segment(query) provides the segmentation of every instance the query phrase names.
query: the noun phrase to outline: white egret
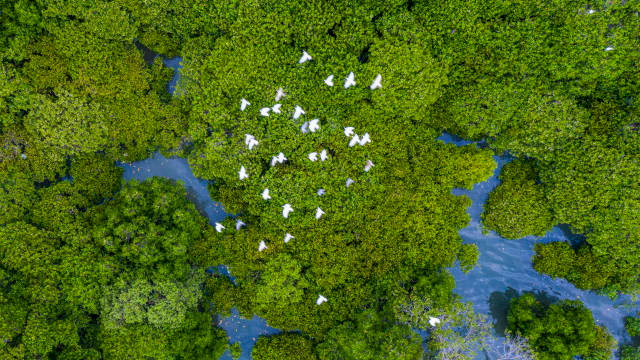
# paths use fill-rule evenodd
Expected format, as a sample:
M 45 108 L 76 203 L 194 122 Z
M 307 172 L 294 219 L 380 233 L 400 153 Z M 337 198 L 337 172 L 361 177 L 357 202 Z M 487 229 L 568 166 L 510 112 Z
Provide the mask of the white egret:
M 370 137 L 368 133 L 365 133 L 362 137 L 359 142 L 360 145 L 363 146 L 366 144 L 371 142 Z
M 283 208 L 282 214 L 284 218 L 288 218 L 290 212 L 294 211 L 291 205 L 287 203 L 288 204 L 286 204 L 282 206 Z
M 365 165 L 364 167 L 364 171 L 367 172 L 374 166 L 374 164 L 371 160 L 367 160 Z
M 592 14 L 596 12 L 594 9 L 589 9 L 588 12 L 588 14 Z
M 286 96 L 286 95 L 283 90 L 282 87 L 279 87 L 277 90 L 275 100 L 277 102 L 282 98 Z
M 301 115 L 305 114 L 305 112 L 300 106 L 296 106 L 294 112 L 293 118 L 296 119 L 298 119 Z
M 264 241 L 261 241 L 259 245 L 259 249 L 258 249 L 260 252 L 266 249 L 267 249 L 267 247 Z
M 349 137 L 353 136 L 354 132 L 354 127 L 346 127 L 345 126 L 344 131 L 345 136 Z
M 315 217 L 316 219 L 320 219 L 325 213 L 319 206 L 316 210 Z
M 301 131 L 304 135 L 305 134 L 308 132 L 308 128 L 309 122 L 304 122 L 301 127 Z
M 324 148 L 320 153 L 320 160 L 323 162 L 328 159 L 327 151 Z
M 307 52 L 303 50 L 303 52 L 302 56 L 299 61 L 300 64 L 304 63 L 304 62 L 312 60 L 312 58 Z
M 435 317 L 431 317 L 430 315 L 429 320 L 429 324 L 434 327 L 441 322 L 441 320 Z
M 250 151 L 254 146 L 255 146 L 259 144 L 259 143 L 255 138 L 254 136 L 249 134 L 245 134 L 245 143 L 248 147 Z
M 267 188 L 265 188 L 261 194 L 262 198 L 265 200 L 270 200 L 271 198 L 271 196 L 269 194 L 269 189 Z
M 238 173 L 240 181 L 241 180 L 242 180 L 249 177 L 244 166 L 241 166 L 241 167 Z
M 281 152 L 276 156 L 272 157 L 271 164 L 271 166 L 275 166 L 276 163 L 282 163 L 287 160 L 287 159 L 283 153 Z
M 292 239 L 295 238 L 294 236 L 288 233 L 285 234 L 284 242 L 287 243 Z
M 378 74 L 371 85 L 370 84 L 370 89 L 372 90 L 383 87 L 382 86 L 381 83 L 381 74 Z
M 318 153 L 316 152 L 311 152 L 313 153 L 309 153 L 308 156 L 309 160 L 313 162 L 317 161 Z
M 224 228 L 225 230 L 225 227 L 220 223 L 219 222 L 215 222 L 215 228 L 217 232 L 221 233 Z
M 321 188 L 317 190 L 317 195 L 319 196 L 323 196 L 321 195 L 325 194 L 325 190 L 322 188 Z
M 350 72 L 346 79 L 345 78 L 344 88 L 347 89 L 351 86 L 355 86 L 356 84 L 355 80 L 355 76 L 353 72 Z
M 253 147 L 259 144 L 259 142 L 254 138 L 249 141 L 248 146 L 249 150 L 252 150 Z
M 241 100 L 241 105 L 240 107 L 241 111 L 244 111 L 249 104 L 250 106 L 250 102 L 243 98 Z
M 356 144 L 360 142 L 360 138 L 359 138 L 358 134 L 354 134 L 354 135 L 351 139 L 349 143 L 349 147 L 353 147 Z
M 350 178 L 349 177 L 346 181 L 346 185 L 347 189 L 351 184 L 353 184 L 355 181 Z
M 614 49 L 615 48 L 610 46 L 606 48 L 605 47 L 605 51 L 610 51 Z
M 319 295 L 316 301 L 317 306 L 318 305 L 322 305 L 321 304 L 327 301 L 327 298 L 323 297 L 325 296 Z
M 269 113 L 271 109 L 268 107 L 264 107 L 266 108 L 261 108 L 260 110 L 260 114 L 263 116 L 268 117 L 269 115 Z
M 332 74 L 328 76 L 324 81 L 325 84 L 331 87 L 334 85 L 333 80 L 333 76 L 334 78 L 333 74 Z
M 281 113 L 281 110 L 280 109 L 281 105 L 282 104 L 278 103 L 274 105 L 271 109 L 274 113 L 279 114 Z
M 246 223 L 245 223 L 239 219 L 237 219 L 235 227 L 236 231 L 240 230 L 241 227 L 246 226 Z
M 319 119 L 311 119 L 313 120 L 309 121 L 309 129 L 312 133 L 320 129 Z

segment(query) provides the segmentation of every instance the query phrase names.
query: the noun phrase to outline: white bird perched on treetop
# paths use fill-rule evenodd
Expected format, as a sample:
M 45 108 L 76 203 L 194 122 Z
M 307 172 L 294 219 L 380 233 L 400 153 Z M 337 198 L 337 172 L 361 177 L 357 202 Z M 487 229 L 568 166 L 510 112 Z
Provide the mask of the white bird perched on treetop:
M 300 64 L 304 63 L 304 62 L 312 60 L 312 58 L 307 52 L 303 50 L 303 53 L 299 61 Z
M 345 126 L 344 131 L 345 136 L 349 137 L 353 136 L 354 132 L 354 127 L 346 127 Z
M 371 160 L 367 160 L 365 165 L 364 167 L 364 171 L 367 172 L 374 166 L 373 162 Z
M 271 109 L 274 113 L 280 114 L 281 113 L 280 109 L 281 105 L 282 104 L 278 103 L 274 105 Z
M 259 245 L 259 249 L 258 249 L 260 252 L 266 249 L 267 249 L 267 247 L 264 241 L 261 241 Z
M 320 129 L 319 119 L 311 119 L 313 120 L 309 121 L 309 129 L 312 133 Z
M 359 138 L 358 134 L 354 134 L 354 135 L 351 139 L 349 143 L 349 147 L 353 147 L 356 144 L 360 142 L 360 138 Z
M 605 48 L 605 51 L 610 51 L 614 49 L 613 47 L 609 47 Z
M 347 89 L 351 86 L 352 86 L 356 85 L 355 78 L 355 76 L 353 72 L 350 72 L 346 79 L 345 78 L 344 88 Z
M 240 230 L 241 226 L 242 227 L 247 225 L 242 221 L 238 219 L 237 219 L 236 223 L 235 228 L 237 231 Z
M 325 84 L 331 87 L 332 86 L 334 85 L 333 80 L 333 76 L 334 78 L 333 74 L 332 74 L 328 76 L 324 81 Z
M 317 161 L 317 159 L 318 153 L 316 152 L 311 152 L 313 153 L 309 153 L 308 156 L 309 160 L 313 162 Z
M 316 301 L 317 306 L 318 305 L 322 305 L 321 304 L 327 301 L 327 298 L 323 297 L 325 296 L 319 295 Z
M 353 184 L 355 181 L 350 178 L 349 177 L 346 181 L 346 185 L 347 189 L 351 184 Z
M 271 165 L 272 167 L 275 166 L 276 163 L 282 163 L 287 160 L 287 159 L 283 153 L 281 152 L 276 156 L 272 157 L 271 161 Z
M 245 143 L 248 147 L 250 151 L 254 146 L 255 146 L 259 144 L 259 143 L 252 134 L 245 134 Z
M 437 318 L 429 316 L 429 324 L 434 327 L 441 322 L 441 320 Z
M 320 153 L 320 160 L 323 162 L 328 159 L 327 151 L 324 148 Z
M 268 117 L 269 115 L 269 113 L 271 109 L 268 107 L 264 107 L 266 108 L 261 108 L 260 110 L 260 114 L 263 116 Z
M 287 203 L 282 206 L 283 208 L 282 214 L 284 218 L 288 218 L 290 212 L 294 211 L 290 204 Z
M 316 210 L 315 217 L 316 219 L 320 219 L 325 213 L 319 206 Z
M 363 146 L 366 144 L 371 142 L 370 137 L 368 133 L 365 133 L 362 137 L 359 142 L 360 145 Z
M 285 234 L 284 242 L 287 243 L 292 239 L 295 238 L 294 236 L 288 233 Z
M 378 74 L 371 85 L 370 84 L 370 89 L 372 90 L 383 87 L 382 86 L 381 83 L 381 74 Z
M 322 188 L 321 188 L 317 190 L 317 195 L 319 196 L 323 196 L 321 195 L 325 194 L 325 190 Z
M 250 106 L 250 102 L 243 98 L 241 100 L 241 105 L 240 107 L 241 111 L 244 111 L 249 104 Z
M 279 87 L 276 92 L 275 102 L 276 101 L 277 102 L 282 98 L 286 96 L 286 95 L 283 90 L 282 87 Z
M 300 106 L 296 106 L 294 112 L 293 117 L 294 119 L 298 119 L 301 115 L 305 114 L 305 112 Z
M 309 122 L 304 122 L 301 127 L 301 131 L 304 135 L 305 134 L 308 132 L 308 128 Z
M 244 166 L 241 166 L 241 167 L 238 173 L 240 181 L 241 180 L 242 180 L 249 177 Z
M 221 233 L 224 228 L 225 230 L 225 227 L 220 223 L 219 222 L 215 222 L 215 228 L 217 232 Z
M 265 188 L 261 194 L 261 195 L 264 200 L 268 200 L 272 198 L 271 197 L 269 194 L 269 189 L 267 188 Z

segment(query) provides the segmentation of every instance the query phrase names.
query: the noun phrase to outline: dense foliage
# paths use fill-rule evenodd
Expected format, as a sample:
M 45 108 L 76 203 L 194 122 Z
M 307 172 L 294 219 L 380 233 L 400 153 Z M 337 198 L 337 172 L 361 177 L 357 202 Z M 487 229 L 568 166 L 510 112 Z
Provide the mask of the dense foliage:
M 607 359 L 611 356 L 615 343 L 607 330 L 596 325 L 590 311 L 584 307 L 579 300 L 566 300 L 553 304 L 544 304 L 539 301 L 530 293 L 525 293 L 519 297 L 512 299 L 508 314 L 508 329 L 512 332 L 526 337 L 539 360 L 549 360 L 570 359 L 576 356 L 593 359 Z

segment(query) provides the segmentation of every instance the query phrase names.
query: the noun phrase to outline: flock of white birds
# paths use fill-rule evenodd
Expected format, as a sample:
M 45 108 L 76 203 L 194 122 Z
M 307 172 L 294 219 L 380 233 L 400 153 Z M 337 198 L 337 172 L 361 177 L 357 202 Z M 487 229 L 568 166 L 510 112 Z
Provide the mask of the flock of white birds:
M 353 147 L 357 145 L 364 146 L 372 141 L 368 132 L 361 136 L 356 133 L 354 127 L 344 127 L 344 135 L 349 139 L 348 146 Z M 300 128 L 302 133 L 315 133 L 321 129 L 320 120 L 316 118 L 304 122 Z M 319 161 L 323 162 L 329 160 L 329 154 L 325 148 L 318 152 L 312 152 L 308 154 L 308 159 L 313 162 Z M 270 113 L 281 114 L 281 104 L 277 103 L 271 107 L 264 107 L 260 109 L 260 115 L 268 117 Z M 245 145 L 251 150 L 260 143 L 252 134 L 245 134 Z M 280 153 L 272 157 L 271 162 L 272 167 L 283 163 L 288 160 L 284 153 Z M 351 71 L 345 79 L 344 86 L 345 90 L 356 85 L 355 74 Z M 372 90 L 382 88 L 382 77 L 379 73 L 368 88 Z M 306 114 L 305 110 L 297 104 L 291 117 L 295 120 Z M 282 217 L 287 218 L 294 209 L 291 204 L 287 203 L 282 206 Z M 246 168 L 241 165 L 237 175 L 241 181 L 249 177 Z M 276 90 L 275 102 L 277 102 L 287 95 L 281 87 Z M 304 50 L 299 61 L 300 64 L 313 60 L 311 56 Z M 243 97 L 240 102 L 240 110 L 244 112 L 251 103 Z M 260 195 L 266 201 L 271 199 L 270 190 L 266 187 Z M 326 213 L 318 206 L 315 212 L 315 217 L 318 221 Z M 330 74 L 323 82 L 328 86 L 333 86 L 334 75 Z M 370 171 L 374 164 L 371 160 L 366 160 L 364 167 L 365 172 Z M 328 300 L 327 298 L 319 294 L 315 304 L 320 305 Z M 284 237 L 284 242 L 287 243 L 296 237 L 287 232 Z M 239 219 L 236 222 L 236 231 L 247 225 Z M 268 248 L 263 239 L 259 244 L 258 251 L 262 251 Z M 220 223 L 215 223 L 216 231 L 221 232 L 226 228 Z M 347 188 L 356 181 L 348 177 L 346 181 Z M 440 320 L 436 318 L 430 318 L 430 322 L 434 327 Z M 317 190 L 317 196 L 325 195 L 325 190 L 321 188 Z

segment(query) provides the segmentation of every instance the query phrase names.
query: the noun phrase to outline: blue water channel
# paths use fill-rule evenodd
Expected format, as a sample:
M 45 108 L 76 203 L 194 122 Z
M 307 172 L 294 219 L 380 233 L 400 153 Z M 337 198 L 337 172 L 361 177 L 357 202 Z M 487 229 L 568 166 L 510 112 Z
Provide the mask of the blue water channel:
M 498 165 L 492 177 L 485 181 L 474 185 L 472 190 L 454 189 L 452 194 L 469 196 L 473 203 L 467 210 L 471 220 L 467 227 L 458 231 L 464 242 L 476 244 L 480 252 L 479 260 L 473 270 L 465 275 L 458 266 L 450 268 L 456 282 L 455 292 L 465 301 L 471 302 L 477 312 L 488 314 L 494 323 L 496 335 L 502 335 L 506 324 L 506 315 L 509 299 L 523 292 L 532 292 L 538 296 L 553 301 L 559 299 L 579 299 L 590 309 L 597 324 L 604 325 L 620 344 L 630 341 L 623 324 L 624 317 L 635 314 L 640 308 L 640 304 L 625 296 L 620 297 L 613 301 L 607 297 L 578 289 L 563 279 L 552 279 L 548 276 L 539 274 L 532 268 L 533 245 L 538 242 L 565 241 L 574 240 L 568 230 L 561 227 L 555 227 L 542 237 L 529 236 L 518 240 L 507 240 L 492 232 L 483 235 L 480 215 L 489 194 L 499 183 L 498 176 L 503 165 L 510 161 L 509 156 L 493 156 Z M 151 158 L 129 164 L 120 164 L 124 171 L 123 178 L 143 180 L 154 175 L 183 182 L 189 195 L 196 204 L 199 210 L 207 216 L 212 224 L 227 216 L 222 206 L 210 198 L 205 180 L 195 178 L 186 160 L 181 158 L 166 158 L 157 153 Z M 240 359 L 251 359 L 251 349 L 260 335 L 278 334 L 279 330 L 269 327 L 264 320 L 256 316 L 251 319 L 242 319 L 234 309 L 231 316 L 220 319 L 220 325 L 229 335 L 231 343 L 239 342 L 243 351 Z M 172 94 L 179 80 L 180 58 L 164 59 L 165 65 L 173 68 L 177 73 L 168 85 Z M 463 147 L 474 143 L 445 133 L 437 139 Z M 231 356 L 228 351 L 220 359 L 229 360 Z

